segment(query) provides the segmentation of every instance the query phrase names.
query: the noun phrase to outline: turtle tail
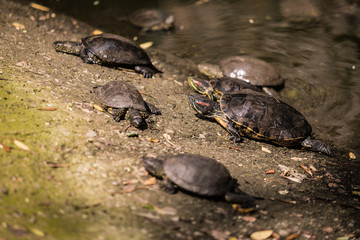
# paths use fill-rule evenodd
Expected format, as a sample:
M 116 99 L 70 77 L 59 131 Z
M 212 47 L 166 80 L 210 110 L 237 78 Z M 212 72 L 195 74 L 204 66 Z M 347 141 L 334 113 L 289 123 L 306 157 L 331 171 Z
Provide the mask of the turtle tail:
M 302 146 L 312 151 L 320 152 L 325 154 L 331 157 L 334 157 L 335 155 L 332 149 L 328 145 L 321 141 L 320 140 L 312 139 L 309 137 L 302 142 L 301 143 Z

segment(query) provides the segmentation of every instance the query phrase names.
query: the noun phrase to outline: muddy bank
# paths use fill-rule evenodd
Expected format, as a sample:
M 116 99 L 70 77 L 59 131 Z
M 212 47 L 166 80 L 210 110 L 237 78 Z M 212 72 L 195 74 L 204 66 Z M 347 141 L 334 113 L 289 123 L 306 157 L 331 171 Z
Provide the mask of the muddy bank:
M 44 12 L 9 1 L 1 0 L 0 21 L 0 148 L 1 189 L 0 208 L 1 223 L 0 237 L 4 239 L 37 239 L 42 237 L 48 239 L 227 239 L 248 239 L 251 233 L 263 229 L 272 229 L 276 236 L 284 238 L 294 233 L 299 235 L 298 239 L 348 237 L 352 239 L 359 237 L 359 205 L 358 198 L 359 178 L 356 174 L 359 167 L 358 159 L 350 159 L 349 154 L 332 143 L 339 152 L 336 158 L 329 158 L 317 153 L 279 147 L 246 139 L 242 144 L 234 144 L 226 139 L 226 131 L 216 123 L 202 120 L 195 116 L 187 101 L 187 93 L 193 92 L 185 81 L 187 76 L 195 73 L 194 65 L 189 61 L 156 50 L 156 43 L 149 51 L 155 66 L 165 73 L 146 80 L 141 75 L 83 63 L 80 58 L 55 52 L 52 45 L 55 40 L 78 40 L 92 33 L 95 29 L 75 19 L 51 12 Z M 148 154 L 157 156 L 182 152 L 197 153 L 214 158 L 228 167 L 233 177 L 237 178 L 242 190 L 252 195 L 264 197 L 264 201 L 258 201 L 258 211 L 245 214 L 236 212 L 229 203 L 197 198 L 181 193 L 170 195 L 161 191 L 157 185 L 146 185 L 148 177 L 141 165 L 140 157 Z M 109 115 L 92 108 L 96 100 L 92 92 L 92 87 L 113 80 L 123 80 L 134 84 L 143 94 L 144 99 L 162 109 L 162 116 L 152 116 L 150 127 L 143 131 L 128 127 L 127 120 L 116 124 Z M 307 176 L 300 184 L 281 177 L 282 172 L 278 165 L 288 166 Z M 299 166 L 303 165 L 312 170 L 312 177 Z M 132 131 L 136 131 L 139 137 L 128 137 Z M 269 170 L 274 170 L 274 174 L 265 174 Z

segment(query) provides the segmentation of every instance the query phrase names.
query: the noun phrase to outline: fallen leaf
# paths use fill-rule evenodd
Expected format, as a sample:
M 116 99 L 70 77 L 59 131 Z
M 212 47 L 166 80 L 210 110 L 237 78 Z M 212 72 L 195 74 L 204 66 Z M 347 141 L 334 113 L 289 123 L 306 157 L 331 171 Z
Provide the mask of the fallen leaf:
M 150 177 L 152 178 L 149 178 L 144 181 L 144 185 L 149 186 L 147 185 L 152 185 L 156 184 L 156 178 L 154 177 Z
M 324 232 L 330 233 L 333 232 L 333 228 L 331 227 L 325 227 L 321 230 Z
M 229 231 L 220 231 L 216 229 L 212 229 L 209 233 L 214 239 L 219 240 L 225 240 L 229 237 L 230 233 Z
M 250 235 L 251 239 L 256 240 L 264 240 L 268 238 L 273 235 L 273 230 L 261 230 L 263 231 L 258 231 L 253 233 Z
M 12 25 L 18 30 L 24 30 L 25 29 L 25 25 L 17 22 L 13 22 Z
M 150 139 L 148 140 L 155 143 L 159 143 L 159 140 L 158 139 L 154 139 L 151 137 L 147 138 Z
M 256 217 L 252 216 L 242 216 L 241 219 L 246 222 L 250 222 L 251 223 L 256 221 Z
M 152 205 L 148 203 L 147 203 L 142 206 L 150 210 L 155 210 L 153 205 Z
M 2 147 L 6 152 L 10 152 L 11 151 L 10 148 L 5 145 L 6 144 L 1 143 L 0 144 Z
M 291 235 L 287 236 L 285 240 L 291 240 L 295 239 L 301 235 L 298 233 L 292 233 L 294 234 L 289 234 Z
M 268 170 L 264 173 L 267 174 L 274 174 L 275 172 L 275 170 L 273 169 L 269 169 L 271 170 Z
M 354 153 L 350 152 L 349 153 L 349 158 L 353 160 L 356 159 L 356 155 Z
M 126 185 L 118 192 L 121 193 L 128 193 L 132 192 L 136 190 L 136 186 L 134 185 Z
M 140 46 L 142 49 L 146 49 L 152 46 L 153 44 L 153 42 L 144 42 L 146 43 L 141 43 Z
M 309 169 L 304 165 L 300 165 L 301 168 L 305 170 L 303 171 L 305 171 L 311 176 L 313 176 L 312 172 L 309 170 L 311 169 Z
M 37 110 L 46 111 L 55 111 L 58 109 L 55 107 L 50 107 L 48 108 L 37 108 Z
M 168 207 L 160 208 L 156 206 L 153 206 L 154 210 L 158 213 L 162 215 L 172 215 L 172 216 L 176 215 L 177 211 L 175 208 Z
M 94 35 L 98 35 L 103 33 L 103 31 L 97 29 L 93 31 L 92 34 Z
M 104 109 L 100 106 L 96 104 L 93 105 L 94 109 L 95 109 L 99 111 L 104 112 Z
M 17 140 L 14 140 L 14 144 L 21 149 L 27 151 L 31 150 L 30 149 L 28 146 L 21 142 Z
M 280 201 L 286 203 L 292 204 L 296 204 L 296 201 L 287 199 L 277 199 Z
M 42 11 L 48 11 L 51 9 L 49 8 L 44 6 L 33 2 L 31 2 L 30 5 L 32 8 Z
M 34 234 L 40 237 L 44 237 L 45 235 L 46 234 L 42 231 L 38 229 L 34 228 L 29 228 L 30 231 Z
M 267 148 L 266 147 L 262 147 L 261 150 L 267 153 L 271 153 L 271 151 Z

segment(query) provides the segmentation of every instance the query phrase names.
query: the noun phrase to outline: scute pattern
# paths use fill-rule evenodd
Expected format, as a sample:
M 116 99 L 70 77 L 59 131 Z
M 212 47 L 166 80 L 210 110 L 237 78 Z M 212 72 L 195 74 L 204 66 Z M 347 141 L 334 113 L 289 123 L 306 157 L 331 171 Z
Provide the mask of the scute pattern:
M 231 186 L 232 178 L 229 172 L 224 166 L 213 159 L 199 155 L 187 154 L 180 154 L 167 158 L 164 164 L 164 172 L 172 182 L 184 189 L 201 195 L 210 196 L 224 196 Z

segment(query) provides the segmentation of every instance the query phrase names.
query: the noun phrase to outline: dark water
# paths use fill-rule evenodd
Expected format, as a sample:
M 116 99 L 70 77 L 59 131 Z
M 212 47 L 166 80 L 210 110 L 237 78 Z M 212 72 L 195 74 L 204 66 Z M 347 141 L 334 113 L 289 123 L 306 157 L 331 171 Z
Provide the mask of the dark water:
M 217 63 L 221 58 L 231 55 L 245 54 L 258 57 L 271 63 L 287 81 L 281 94 L 285 101 L 291 104 L 304 114 L 312 125 L 315 136 L 357 152 L 360 147 L 360 79 L 359 73 L 360 65 L 360 11 L 357 2 L 341 0 L 328 1 L 292 0 L 244 0 L 240 1 L 222 0 L 196 1 L 140 0 L 126 1 L 120 0 L 106 1 L 100 0 L 97 5 L 92 1 L 80 1 L 58 0 L 56 1 L 37 1 L 57 12 L 61 12 L 87 22 L 95 28 L 129 37 L 139 36 L 139 42 L 154 41 L 154 48 L 168 51 L 180 57 L 192 59 L 196 63 L 206 62 Z M 143 7 L 154 7 L 162 9 L 175 16 L 176 26 L 173 33 L 157 32 L 140 35 L 138 29 L 121 20 L 125 16 L 132 11 Z

